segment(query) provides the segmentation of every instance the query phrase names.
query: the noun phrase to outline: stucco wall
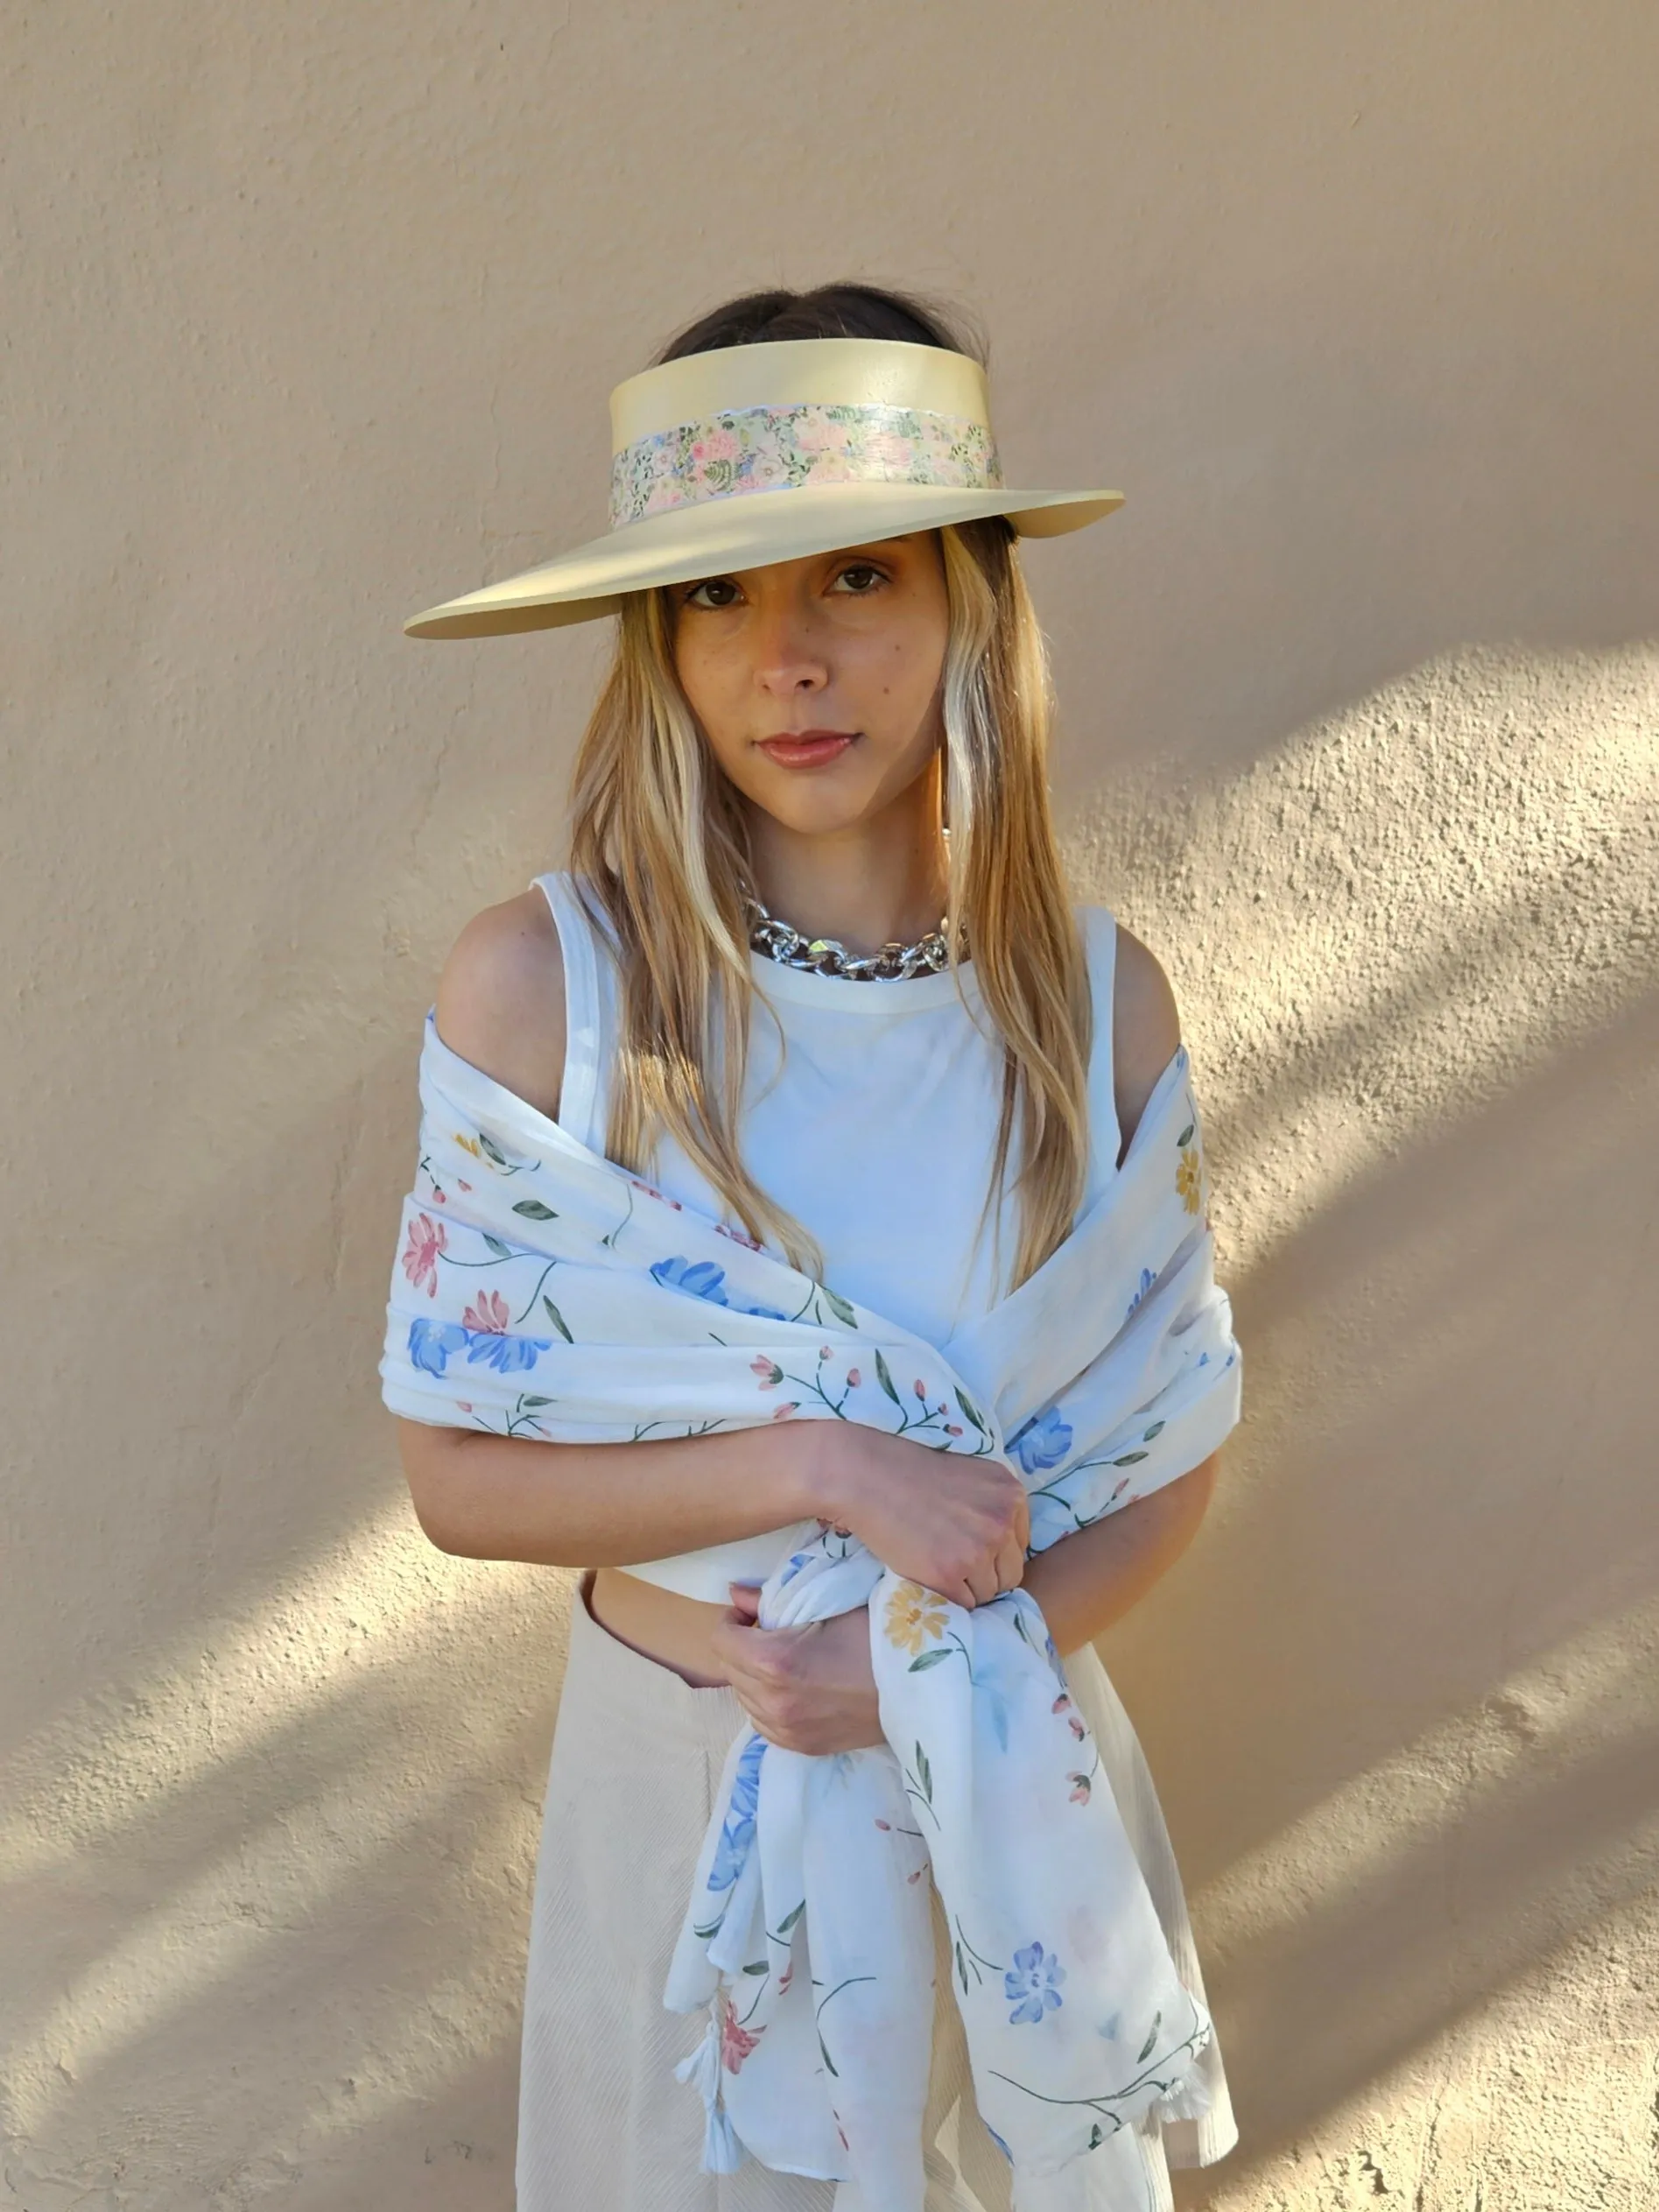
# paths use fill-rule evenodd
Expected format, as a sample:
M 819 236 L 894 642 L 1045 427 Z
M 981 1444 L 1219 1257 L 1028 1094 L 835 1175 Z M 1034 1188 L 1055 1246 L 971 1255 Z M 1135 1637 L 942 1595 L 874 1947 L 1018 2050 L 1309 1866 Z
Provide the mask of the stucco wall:
M 6 542 L 7 1345 L 2 2201 L 33 2212 L 510 2212 L 518 1977 L 569 1589 L 560 1574 L 447 1560 L 413 1526 L 374 1375 L 397 1201 L 411 1166 L 414 1048 L 440 955 L 467 914 L 562 858 L 562 788 L 603 632 L 416 646 L 400 619 L 599 526 L 608 389 L 684 318 L 744 284 L 861 272 L 971 301 L 989 325 L 1003 447 L 1024 480 L 1121 483 L 1129 504 L 1101 529 L 1030 556 L 1065 704 L 1056 785 L 1079 881 L 1157 947 L 1176 982 L 1209 1125 L 1223 1272 L 1247 1351 L 1247 1414 L 1199 1544 L 1104 1647 L 1157 1772 L 1206 1953 L 1245 2141 L 1182 2199 L 1227 2212 L 1398 2204 L 1417 2212 L 1633 2212 L 1655 2196 L 1655 1357 L 1659 438 L 1658 14 L 1641 0 L 1459 4 L 666 5 L 62 5 L 10 12 L 4 31 Z

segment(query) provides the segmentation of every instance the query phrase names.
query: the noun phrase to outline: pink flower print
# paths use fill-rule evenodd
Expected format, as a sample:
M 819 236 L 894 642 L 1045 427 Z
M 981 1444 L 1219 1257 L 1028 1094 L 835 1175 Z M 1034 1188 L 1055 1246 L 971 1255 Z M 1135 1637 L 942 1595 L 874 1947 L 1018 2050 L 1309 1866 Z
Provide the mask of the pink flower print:
M 1068 1694 L 1063 1693 L 1055 1699 L 1051 1707 L 1051 1713 L 1057 1715 L 1069 1707 L 1072 1701 Z
M 481 1296 L 477 1303 L 466 1308 L 463 1317 L 463 1325 L 474 1332 L 506 1334 L 510 1319 L 510 1309 L 501 1293 L 492 1291 Z
M 655 1199 L 670 1206 L 675 1210 L 683 1210 L 681 1202 L 640 1179 L 630 1175 L 628 1179 L 633 1187 Z
M 446 1247 L 446 1231 L 443 1226 L 422 1213 L 411 1226 L 408 1244 L 402 1257 L 402 1265 L 408 1279 L 418 1289 L 425 1288 L 429 1295 L 435 1298 L 437 1286 L 437 1261 Z
M 470 1193 L 473 1187 L 465 1180 L 458 1179 L 458 1188 L 464 1193 Z
M 457 1401 L 459 1410 L 470 1414 L 474 1410 L 471 1403 L 465 1401 Z
M 859 1369 L 854 1367 L 848 1370 L 847 1379 L 848 1386 L 853 1389 L 860 1386 L 861 1379 Z
M 960 1425 L 945 1424 L 945 1434 L 955 1437 L 960 1436 L 964 1433 Z
M 825 1345 L 820 1348 L 819 1359 L 826 1359 L 830 1358 L 830 1346 Z
M 759 1356 L 749 1363 L 752 1372 L 761 1378 L 759 1387 L 764 1390 L 776 1387 L 783 1377 L 783 1370 L 766 1356 Z
M 735 432 L 723 428 L 715 431 L 703 440 L 703 450 L 699 457 L 710 461 L 735 461 L 739 454 L 739 444 Z
M 1080 1772 L 1073 1772 L 1066 1778 L 1074 1785 L 1070 1793 L 1070 1801 L 1076 1803 L 1087 1803 L 1090 1798 L 1092 1784 L 1091 1777 Z
M 882 1819 L 876 1817 L 874 1823 L 879 1830 L 890 1833 L 890 1824 Z
M 799 1401 L 790 1401 L 780 1405 L 774 1409 L 770 1417 L 774 1422 L 789 1417 L 798 1409 Z
M 739 2072 L 744 2061 L 756 2047 L 759 2036 L 750 2034 L 736 2019 L 729 1997 L 722 1989 L 720 2002 L 721 2061 L 724 2069 L 735 2075 Z
M 915 1393 L 918 1399 L 926 1403 L 926 1391 L 923 1381 L 918 1378 L 914 1383 L 913 1386 Z
M 1074 1714 L 1068 1716 L 1068 1724 L 1075 1738 L 1079 1741 L 1083 1740 L 1086 1735 L 1085 1723 Z

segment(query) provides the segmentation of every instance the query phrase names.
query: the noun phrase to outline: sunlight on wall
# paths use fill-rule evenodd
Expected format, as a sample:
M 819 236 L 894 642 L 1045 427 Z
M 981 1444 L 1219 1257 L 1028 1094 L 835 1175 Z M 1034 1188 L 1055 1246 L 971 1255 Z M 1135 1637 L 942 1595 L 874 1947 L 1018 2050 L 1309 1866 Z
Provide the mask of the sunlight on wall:
M 0 1874 L 11 1897 L 61 1903 L 76 1897 L 78 1870 L 94 1863 L 144 1882 L 144 1910 L 117 1913 L 78 1971 L 32 2013 L 14 1995 L 7 2009 L 11 2043 L 0 2067 L 14 2127 L 37 2134 L 100 2068 L 132 2058 L 228 1987 L 270 1988 L 285 1952 L 311 1943 L 335 1915 L 348 1920 L 366 1873 L 435 1851 L 477 1922 L 465 1960 L 448 1974 L 418 1971 L 410 1997 L 384 1983 L 362 1993 L 376 2065 L 357 2068 L 341 2114 L 358 2125 L 381 2106 L 432 2089 L 453 2068 L 454 2048 L 510 2030 L 517 1995 L 511 1946 L 482 1904 L 523 1859 L 529 1807 L 500 1785 L 519 1765 L 526 1713 L 540 1726 L 542 1697 L 563 1656 L 531 1649 L 524 1619 L 545 1618 L 563 1572 L 450 1559 L 411 1537 L 407 1512 L 398 1508 L 363 1531 L 348 1556 L 316 1561 L 240 1617 L 195 1622 L 137 1679 L 68 1707 L 16 1753 L 0 1827 Z M 475 1662 L 493 1649 L 503 1662 L 486 1685 Z M 341 2053 L 365 2023 L 341 2023 Z M 456 2035 L 433 2033 L 447 2017 Z
M 1112 780 L 1109 797 L 1085 811 L 1065 839 L 1077 883 L 1154 945 L 1181 999 L 1215 1173 L 1218 1234 L 1234 1268 L 1259 1264 L 1378 1161 L 1483 1106 L 1534 1067 L 1605 1026 L 1653 980 L 1659 947 L 1659 646 L 1642 645 L 1593 655 L 1472 648 L 1442 657 L 1294 736 L 1235 781 L 1173 788 L 1156 771 Z

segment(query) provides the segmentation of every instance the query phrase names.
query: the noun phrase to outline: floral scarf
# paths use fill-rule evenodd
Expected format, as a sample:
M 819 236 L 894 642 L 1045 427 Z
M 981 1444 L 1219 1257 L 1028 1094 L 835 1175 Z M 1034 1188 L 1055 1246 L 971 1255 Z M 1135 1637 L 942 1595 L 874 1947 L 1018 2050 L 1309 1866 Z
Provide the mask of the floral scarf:
M 1016 2212 L 1078 2212 L 1141 2202 L 1132 2128 L 1203 2111 L 1194 2063 L 1213 2028 L 1182 1982 L 1040 1608 L 1023 1588 L 967 1610 L 890 1572 L 847 1531 L 809 1522 L 760 1591 L 760 1624 L 786 1627 L 868 1605 L 884 1744 L 823 1758 L 791 1752 L 746 1729 L 730 1748 L 664 1997 L 671 2010 L 711 2009 L 706 2037 L 678 2071 L 705 2098 L 705 2170 L 734 2171 L 747 2152 L 774 2169 L 856 2182 L 859 2212 L 922 2212 L 922 2136 L 935 2003 L 928 1870 L 942 1898 L 980 2116 L 1011 2163 Z M 601 1156 L 444 1046 L 429 1013 L 418 1074 L 422 1113 L 417 1187 L 405 1201 L 381 1370 L 385 1404 L 404 1418 L 536 1439 L 586 1442 L 707 1434 L 789 1419 L 853 1419 L 955 1454 L 1002 1456 L 1028 1484 L 1032 1553 L 1176 1478 L 1213 1452 L 1238 1420 L 1241 1366 L 1226 1293 L 1214 1281 L 1200 1131 L 1184 1046 L 1160 1074 L 1121 1166 L 1050 1258 L 1014 1292 L 936 1347 Z

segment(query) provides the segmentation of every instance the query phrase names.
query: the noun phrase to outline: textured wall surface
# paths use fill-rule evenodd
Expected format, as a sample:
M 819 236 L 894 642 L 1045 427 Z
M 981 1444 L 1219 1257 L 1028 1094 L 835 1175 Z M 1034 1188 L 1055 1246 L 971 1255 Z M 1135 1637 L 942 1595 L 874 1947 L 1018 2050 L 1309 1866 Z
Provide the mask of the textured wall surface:
M 1122 514 L 1028 563 L 1054 648 L 1065 720 L 1054 778 L 1079 881 L 1156 947 L 1176 983 L 1209 1127 L 1221 1264 L 1247 1353 L 1247 1413 L 1199 1544 L 1104 1647 L 1158 1773 L 1210 1971 L 1245 2139 L 1181 2197 L 1219 2212 L 1635 2212 L 1655 2201 L 1659 1541 L 1652 1512 L 1659 1063 L 1658 13 L 1644 0 L 875 5 L 875 0 L 257 7 L 164 0 L 128 11 L 13 7 L 0 46 L 5 207 L 5 1100 L 8 1177 L 0 2012 L 0 2202 L 29 2212 L 510 2212 L 517 2011 L 533 1849 L 564 1645 L 567 1577 L 440 1556 L 413 1525 L 374 1375 L 398 1201 L 411 1171 L 417 1036 L 441 955 L 466 916 L 562 859 L 564 782 L 605 634 L 415 645 L 400 619 L 601 526 L 608 390 L 681 321 L 742 285 L 862 273 L 970 301 L 989 327 L 1002 443 L 1016 478 L 1121 484 Z

